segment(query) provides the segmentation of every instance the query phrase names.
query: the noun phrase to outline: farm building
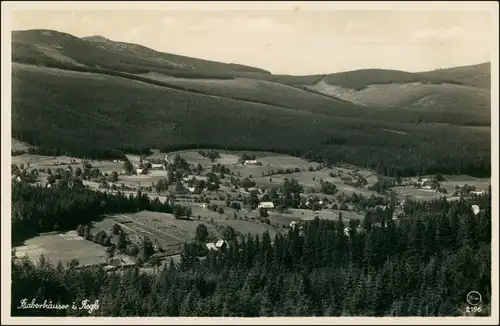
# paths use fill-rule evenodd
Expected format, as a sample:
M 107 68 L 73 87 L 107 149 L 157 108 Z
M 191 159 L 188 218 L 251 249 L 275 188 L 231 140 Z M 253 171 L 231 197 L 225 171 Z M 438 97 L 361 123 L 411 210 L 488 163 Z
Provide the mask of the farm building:
M 216 248 L 215 243 L 206 243 L 206 246 L 208 250 L 217 250 L 217 246 Z
M 299 225 L 299 222 L 295 221 L 291 221 L 293 222 L 290 222 L 289 226 L 292 230 L 293 229 L 298 225 Z
M 220 249 L 224 249 L 228 247 L 228 245 L 226 241 L 222 239 L 220 239 L 215 243 L 216 247 Z
M 164 169 L 164 165 L 162 164 L 157 164 L 153 163 L 152 165 L 152 169 L 159 170 Z
M 474 215 L 475 215 L 479 214 L 480 210 L 479 206 L 477 205 L 472 205 L 471 207 L 473 211 Z
M 429 190 L 433 188 L 432 187 L 428 185 L 424 186 L 421 188 L 425 189 Z
M 262 202 L 258 204 L 258 209 L 273 209 L 274 207 L 274 203 L 272 202 Z
M 484 195 L 485 193 L 485 191 L 471 191 L 471 194 L 476 195 Z
M 142 174 L 143 173 L 143 169 L 139 168 L 137 169 L 136 170 L 137 174 Z
M 194 193 L 196 189 L 195 187 L 187 187 L 187 188 L 190 193 Z
M 214 242 L 206 243 L 206 247 L 210 250 L 216 250 L 224 249 L 228 247 L 228 244 L 225 240 L 221 239 L 217 240 L 219 241 Z
M 245 160 L 244 163 L 246 165 L 256 165 L 260 163 L 256 160 Z

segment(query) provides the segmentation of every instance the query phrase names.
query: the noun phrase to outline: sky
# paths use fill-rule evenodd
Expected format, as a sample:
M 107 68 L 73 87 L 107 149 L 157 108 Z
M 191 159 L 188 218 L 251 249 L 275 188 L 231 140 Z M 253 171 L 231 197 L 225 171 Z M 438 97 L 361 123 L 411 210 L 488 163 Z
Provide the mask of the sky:
M 244 64 L 268 70 L 276 74 L 300 75 L 330 73 L 367 68 L 393 69 L 414 72 L 481 63 L 490 61 L 492 42 L 491 13 L 487 11 L 363 11 L 359 10 L 343 11 L 336 10 L 310 11 L 312 10 L 297 10 L 251 11 L 246 10 L 216 11 L 158 10 L 150 11 L 17 11 L 12 13 L 12 30 L 41 29 L 50 29 L 68 33 L 79 37 L 100 35 L 113 40 L 140 44 L 159 51 L 217 61 Z

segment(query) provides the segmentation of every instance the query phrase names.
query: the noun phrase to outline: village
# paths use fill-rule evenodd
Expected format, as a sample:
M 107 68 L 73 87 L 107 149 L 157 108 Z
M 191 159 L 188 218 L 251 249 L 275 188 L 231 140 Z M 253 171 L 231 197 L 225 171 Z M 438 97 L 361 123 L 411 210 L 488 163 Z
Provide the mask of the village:
M 67 157 L 47 157 L 25 154 L 13 158 L 12 178 L 14 182 L 27 182 L 47 187 L 62 184 L 72 187 L 79 186 L 102 192 L 119 193 L 135 196 L 138 192 L 173 207 L 173 214 L 147 211 L 109 216 L 88 226 L 82 226 L 76 231 L 70 231 L 57 238 L 53 235 L 42 235 L 17 248 L 16 255 L 34 255 L 43 252 L 56 258 L 78 259 L 82 267 L 101 263 L 109 271 L 134 266 L 137 262 L 137 254 L 147 239 L 150 248 L 147 261 L 139 262 L 144 269 L 157 270 L 153 267 L 173 260 L 178 262 L 183 245 L 192 242 L 202 224 L 207 234 L 203 239 L 206 249 L 200 251 L 200 259 L 210 251 L 226 250 L 236 235 L 269 233 L 272 239 L 275 234 L 297 230 L 301 235 L 304 221 L 315 219 L 345 220 L 345 235 L 349 237 L 354 232 L 363 232 L 363 220 L 367 214 L 374 216 L 373 227 L 387 227 L 387 218 L 398 224 L 405 216 L 405 200 L 412 199 L 426 200 L 443 197 L 453 200 L 463 196 L 481 195 L 487 189 L 487 181 L 451 178 L 446 180 L 442 175 L 410 178 L 388 178 L 377 175 L 371 171 L 345 165 L 328 166 L 299 158 L 271 153 L 247 153 L 192 150 L 173 153 L 152 152 L 149 156 L 127 155 L 123 158 L 106 161 L 85 160 Z M 121 252 L 115 249 L 120 241 L 127 243 Z M 64 239 L 83 240 L 70 242 L 82 250 L 69 246 Z M 125 240 L 120 240 L 121 234 L 116 232 L 116 228 L 120 229 Z M 479 207 L 473 207 L 475 213 L 479 213 Z M 89 257 L 79 256 L 78 251 Z M 72 252 L 60 252 L 66 248 Z

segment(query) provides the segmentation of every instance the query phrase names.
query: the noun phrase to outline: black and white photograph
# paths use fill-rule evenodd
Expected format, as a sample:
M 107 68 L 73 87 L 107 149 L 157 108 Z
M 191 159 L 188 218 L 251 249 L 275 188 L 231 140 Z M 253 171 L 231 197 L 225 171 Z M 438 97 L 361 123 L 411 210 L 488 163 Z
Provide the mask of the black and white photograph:
M 285 323 L 371 324 L 375 323 L 498 324 L 498 2 L 489 2 L 307 2 L 97 2 L 2 1 L 2 324 L 72 323 L 118 323 L 118 317 L 134 317 L 134 323 L 178 324 L 178 317 L 196 317 L 182 321 L 190 324 Z

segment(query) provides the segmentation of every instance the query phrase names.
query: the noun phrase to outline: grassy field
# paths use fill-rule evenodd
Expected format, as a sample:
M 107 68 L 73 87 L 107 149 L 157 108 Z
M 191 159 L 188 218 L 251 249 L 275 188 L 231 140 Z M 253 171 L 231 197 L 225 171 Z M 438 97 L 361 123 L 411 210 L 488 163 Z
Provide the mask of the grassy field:
M 416 188 L 412 186 L 398 187 L 393 188 L 396 192 L 399 198 L 404 198 L 407 196 L 420 200 L 431 200 L 445 196 L 449 200 L 453 200 L 458 198 L 454 197 L 453 195 L 456 186 L 464 186 L 465 184 L 476 187 L 476 191 L 486 191 L 491 183 L 491 178 L 479 178 L 463 175 L 449 176 L 445 176 L 445 181 L 440 182 L 440 187 L 446 189 L 447 193 L 446 195 L 437 193 L 433 190 Z M 416 182 L 418 178 L 410 178 L 411 182 Z M 430 178 L 432 176 L 422 176 Z
M 354 90 L 322 81 L 312 86 L 306 86 L 310 89 L 327 95 L 334 96 L 353 103 L 369 106 L 396 107 L 408 110 L 416 110 L 423 112 L 430 110 L 433 112 L 441 112 L 445 113 L 451 111 L 464 115 L 470 114 L 472 108 L 475 115 L 482 116 L 486 122 L 490 115 L 490 94 L 489 90 L 472 87 L 453 84 L 444 84 L 440 85 L 416 83 L 396 84 L 377 84 L 369 85 L 361 90 Z
M 98 244 L 85 240 L 77 235 L 75 230 L 61 234 L 57 234 L 41 235 L 27 240 L 23 246 L 14 247 L 18 258 L 26 255 L 32 260 L 36 262 L 42 254 L 53 263 L 60 261 L 64 263 L 70 262 L 73 259 L 78 259 L 81 265 L 89 265 L 101 263 L 105 263 L 106 259 L 106 248 Z
M 261 236 L 265 231 L 269 232 L 272 240 L 275 234 L 283 231 L 283 229 L 275 226 L 266 224 L 258 221 L 232 220 L 223 220 L 221 221 L 217 221 L 217 224 L 222 225 L 229 226 L 233 228 L 237 231 L 243 234 L 248 234 L 257 235 Z
M 270 220 L 289 225 L 290 222 L 294 221 L 307 220 L 311 220 L 317 217 L 321 219 L 338 220 L 338 216 L 337 211 L 325 210 L 314 212 L 310 210 L 302 209 L 290 209 L 285 213 L 279 213 L 275 212 L 270 215 Z M 347 211 L 341 211 L 343 220 L 362 220 L 364 217 L 364 215 L 353 212 Z

